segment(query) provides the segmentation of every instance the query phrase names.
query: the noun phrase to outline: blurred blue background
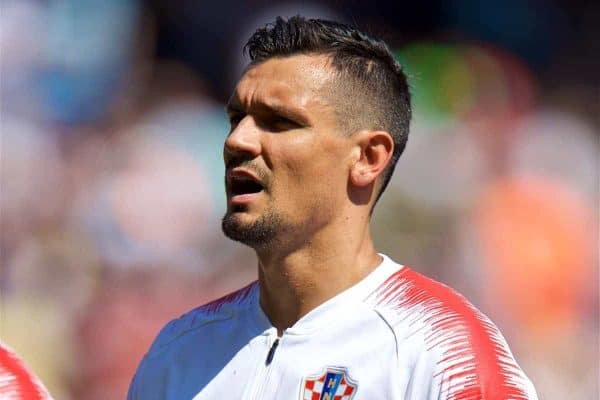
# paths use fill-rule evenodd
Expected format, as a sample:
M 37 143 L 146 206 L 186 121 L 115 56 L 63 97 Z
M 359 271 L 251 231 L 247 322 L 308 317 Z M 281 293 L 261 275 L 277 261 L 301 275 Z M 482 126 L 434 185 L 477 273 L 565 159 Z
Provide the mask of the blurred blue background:
M 1 143 L 0 198 L 0 339 L 15 349 L 46 384 L 57 400 L 123 399 L 136 366 L 160 327 L 172 317 L 256 279 L 253 252 L 222 237 L 219 221 L 224 211 L 222 144 L 229 127 L 222 108 L 246 62 L 240 50 L 252 31 L 278 16 L 302 15 L 344 21 L 386 39 L 410 76 L 415 114 L 407 149 L 400 160 L 390 186 L 372 217 L 376 242 L 382 252 L 461 291 L 498 324 L 543 399 L 587 400 L 598 395 L 598 187 L 599 125 L 599 6 L 591 2 L 542 0 L 426 1 L 403 4 L 397 1 L 342 1 L 299 2 L 247 1 L 3 0 L 0 4 L 0 121 Z

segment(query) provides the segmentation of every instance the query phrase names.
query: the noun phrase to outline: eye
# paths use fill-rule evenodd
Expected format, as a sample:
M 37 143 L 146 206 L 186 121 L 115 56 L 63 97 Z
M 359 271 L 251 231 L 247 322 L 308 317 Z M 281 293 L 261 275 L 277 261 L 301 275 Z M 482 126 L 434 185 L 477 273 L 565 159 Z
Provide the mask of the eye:
M 283 131 L 300 128 L 300 126 L 298 123 L 288 118 L 278 115 L 274 115 L 273 117 L 269 118 L 268 123 L 269 127 L 274 131 L 278 132 Z

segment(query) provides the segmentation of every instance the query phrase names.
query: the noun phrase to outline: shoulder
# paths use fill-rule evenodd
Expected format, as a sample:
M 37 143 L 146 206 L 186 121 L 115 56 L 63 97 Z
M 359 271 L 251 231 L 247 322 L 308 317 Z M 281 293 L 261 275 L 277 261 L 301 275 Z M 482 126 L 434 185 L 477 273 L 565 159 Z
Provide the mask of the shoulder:
M 257 282 L 253 282 L 247 286 L 208 303 L 198 307 L 167 323 L 159 333 L 150 349 L 149 354 L 160 350 L 175 341 L 189 333 L 200 329 L 209 324 L 231 320 L 242 310 L 250 304 L 250 300 L 258 287 Z
M 435 383 L 440 394 L 444 394 L 447 398 L 526 399 L 536 398 L 530 383 L 515 361 L 505 340 L 496 326 L 463 296 L 449 287 L 420 274 L 409 268 L 404 267 L 388 277 L 379 288 L 370 295 L 368 300 L 387 320 L 394 330 L 399 342 L 409 343 L 416 363 L 421 362 L 429 364 L 424 368 L 431 371 L 431 383 Z
M 161 398 L 161 388 L 165 381 L 164 376 L 170 373 L 179 374 L 178 368 L 204 359 L 199 355 L 203 352 L 212 353 L 220 349 L 214 338 L 221 337 L 220 333 L 236 330 L 236 325 L 241 323 L 238 316 L 246 311 L 252 304 L 257 293 L 258 285 L 256 281 L 247 286 L 211 302 L 196 308 L 169 322 L 161 330 L 140 363 L 129 387 L 128 399 L 149 398 Z M 217 360 L 218 356 L 212 356 L 211 360 Z M 148 395 L 148 391 L 153 392 L 152 396 Z

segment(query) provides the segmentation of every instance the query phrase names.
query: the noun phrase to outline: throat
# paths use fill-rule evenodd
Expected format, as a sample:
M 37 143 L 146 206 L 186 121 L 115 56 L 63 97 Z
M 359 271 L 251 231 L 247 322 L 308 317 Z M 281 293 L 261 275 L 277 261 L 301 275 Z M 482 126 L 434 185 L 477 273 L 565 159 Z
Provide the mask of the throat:
M 277 329 L 279 337 L 284 330 L 291 327 L 301 318 L 316 306 L 311 303 L 315 300 L 316 288 L 309 282 L 304 282 L 302 278 L 297 276 L 288 274 L 284 271 L 278 271 L 274 268 L 265 268 L 261 265 L 259 269 L 260 295 L 260 303 L 261 307 L 273 326 Z
M 361 281 L 375 269 L 384 259 L 376 252 L 367 227 L 367 232 L 355 241 L 351 240 L 339 241 L 339 230 L 337 235 L 311 235 L 310 243 L 287 252 L 283 245 L 267 251 L 257 251 L 258 259 L 258 274 L 260 285 L 260 301 L 262 308 L 274 327 L 281 330 L 291 327 L 301 318 L 318 306 Z
M 359 282 L 378 265 L 380 261 L 371 262 L 369 267 L 365 268 L 357 264 L 351 265 L 342 265 L 334 263 L 323 265 L 296 265 L 292 266 L 286 265 L 278 267 L 259 265 L 260 297 L 260 305 L 272 324 L 280 334 L 286 329 L 291 327 L 299 320 L 311 311 L 325 302 Z

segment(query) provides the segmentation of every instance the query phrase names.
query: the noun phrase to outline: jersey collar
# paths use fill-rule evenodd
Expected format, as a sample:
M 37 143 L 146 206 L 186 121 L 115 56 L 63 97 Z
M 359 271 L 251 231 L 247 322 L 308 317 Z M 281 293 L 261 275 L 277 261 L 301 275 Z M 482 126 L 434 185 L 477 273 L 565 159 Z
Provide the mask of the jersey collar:
M 292 327 L 286 329 L 285 334 L 299 335 L 312 333 L 346 312 L 351 312 L 355 309 L 356 305 L 362 303 L 365 298 L 376 289 L 392 274 L 402 268 L 402 265 L 397 264 L 385 255 L 380 253 L 382 261 L 373 271 L 362 280 L 353 286 L 341 292 L 312 310 L 295 323 Z M 257 284 L 256 286 L 253 302 L 253 316 L 258 328 L 263 331 L 263 334 L 272 334 L 274 328 L 262 309 L 259 303 L 259 289 Z

